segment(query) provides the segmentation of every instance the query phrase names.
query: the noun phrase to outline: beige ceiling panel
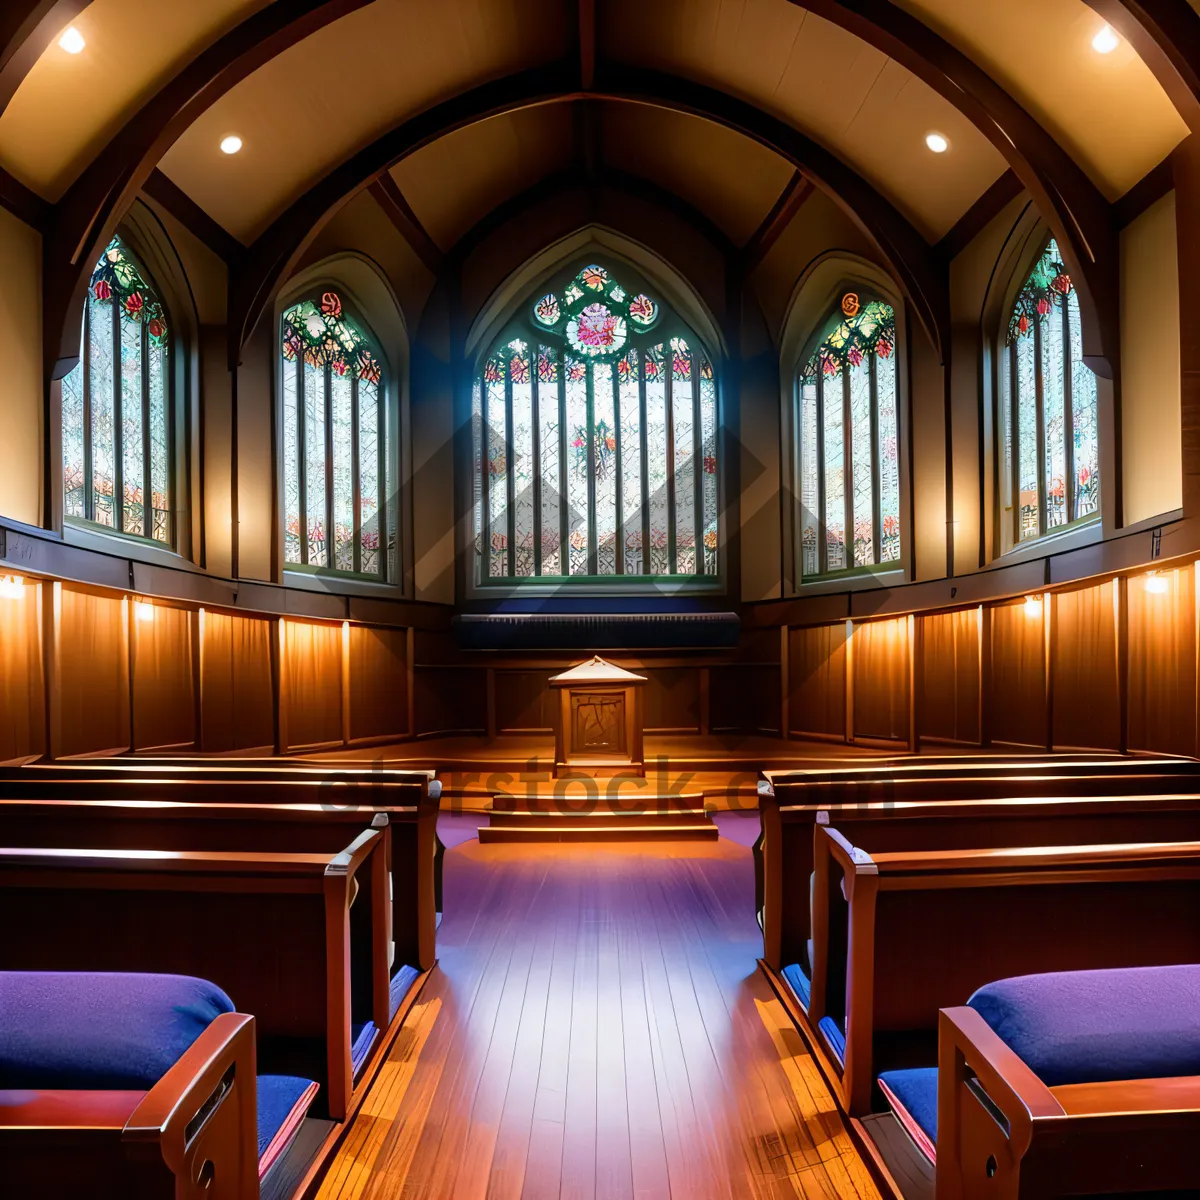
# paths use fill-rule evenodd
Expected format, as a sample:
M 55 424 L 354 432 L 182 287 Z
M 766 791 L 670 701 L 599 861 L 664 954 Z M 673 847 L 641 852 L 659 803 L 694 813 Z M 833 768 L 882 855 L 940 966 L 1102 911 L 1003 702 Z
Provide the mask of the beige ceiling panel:
M 826 146 L 861 173 L 931 237 L 941 236 L 1005 169 L 1001 155 L 953 106 L 879 51 L 835 25 L 785 0 L 663 0 L 649 7 L 636 0 L 611 0 L 603 27 L 605 53 L 642 65 L 675 72 L 733 93 L 756 104 Z M 923 141 L 929 131 L 938 129 L 951 139 L 952 150 L 935 164 Z
M 549 175 L 565 170 L 571 161 L 573 124 L 570 104 L 556 104 L 493 118 L 458 131 L 436 141 L 397 165 L 391 174 L 428 234 L 446 251 L 500 203 Z
M 1029 110 L 1088 172 L 1110 199 L 1120 196 L 1166 156 L 1187 134 L 1187 127 L 1148 68 L 1125 41 L 1106 56 L 1093 51 L 1090 41 L 1105 23 L 1095 11 L 1078 0 L 896 0 L 979 63 Z
M 744 244 L 774 204 L 794 171 L 783 159 L 752 140 L 706 120 L 632 104 L 605 104 L 602 119 L 604 164 L 645 177 L 694 206 L 722 229 L 738 245 Z
M 517 0 L 377 0 L 287 50 L 233 89 L 180 138 L 163 160 L 162 169 L 202 207 L 239 238 L 251 241 L 296 195 L 350 155 L 415 113 L 483 81 L 544 62 L 565 52 L 564 6 L 539 2 L 540 20 L 530 20 L 529 6 Z M 219 140 L 227 133 L 237 133 L 245 144 L 241 153 L 228 159 L 218 151 Z
M 152 5 L 143 0 L 94 0 L 71 22 L 87 42 L 83 52 L 72 55 L 53 43 L 31 70 L 0 117 L 0 165 L 47 199 L 57 200 L 130 115 L 202 49 L 271 0 L 160 0 Z

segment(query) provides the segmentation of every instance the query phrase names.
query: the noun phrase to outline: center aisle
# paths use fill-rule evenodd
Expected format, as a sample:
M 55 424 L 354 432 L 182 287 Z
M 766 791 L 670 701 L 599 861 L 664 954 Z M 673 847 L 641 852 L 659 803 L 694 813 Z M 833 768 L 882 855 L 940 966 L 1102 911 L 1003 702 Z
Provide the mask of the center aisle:
M 762 942 L 753 915 L 753 864 L 741 836 L 713 844 L 658 843 L 604 846 L 481 845 L 472 839 L 448 851 L 445 863 L 446 912 L 439 933 L 439 960 L 319 1190 L 320 1200 L 617 1198 L 877 1197 L 804 1042 L 755 966 Z

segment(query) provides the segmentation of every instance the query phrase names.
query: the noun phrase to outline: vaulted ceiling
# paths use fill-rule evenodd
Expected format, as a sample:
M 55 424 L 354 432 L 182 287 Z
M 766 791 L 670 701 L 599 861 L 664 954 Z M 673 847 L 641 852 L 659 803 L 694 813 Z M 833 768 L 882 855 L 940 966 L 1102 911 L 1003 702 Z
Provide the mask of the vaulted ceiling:
M 550 175 L 635 177 L 686 202 L 737 247 L 752 241 L 800 169 L 832 191 L 829 163 L 856 198 L 875 195 L 892 225 L 878 240 L 890 250 L 910 232 L 918 249 L 943 237 L 1011 165 L 1037 199 L 1065 197 L 1061 218 L 1086 230 L 1087 223 L 1161 162 L 1188 133 L 1156 51 L 1147 64 L 1125 37 L 1110 54 L 1097 54 L 1090 42 L 1108 18 L 1120 31 L 1142 11 L 1160 9 L 1166 21 L 1200 20 L 1184 0 L 895 0 L 814 0 L 807 9 L 787 0 L 430 0 L 204 0 L 93 0 L 9 0 L 14 14 L 0 19 L 0 169 L 44 201 L 57 203 L 126 124 L 200 55 L 226 59 L 248 17 L 270 26 L 275 10 L 301 14 L 297 34 L 258 48 L 253 67 L 188 98 L 187 122 L 172 142 L 153 148 L 153 162 L 203 213 L 253 250 L 270 233 L 269 259 L 282 261 L 281 215 L 337 199 L 328 176 L 348 195 L 385 169 L 432 243 L 446 253 L 496 206 Z M 56 39 L 69 21 L 87 42 L 82 54 L 67 54 Z M 949 140 L 949 152 L 933 155 L 924 140 L 934 130 Z M 223 155 L 218 144 L 227 133 L 243 139 L 241 153 Z M 400 161 L 377 160 L 400 147 Z

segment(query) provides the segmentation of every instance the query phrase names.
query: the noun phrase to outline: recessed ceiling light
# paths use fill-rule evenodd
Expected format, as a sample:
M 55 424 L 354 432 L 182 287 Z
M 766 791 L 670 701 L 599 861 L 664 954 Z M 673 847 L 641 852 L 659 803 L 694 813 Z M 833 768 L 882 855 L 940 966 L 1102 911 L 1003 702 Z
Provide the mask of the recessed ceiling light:
M 925 142 L 929 150 L 940 155 L 949 149 L 949 141 L 943 134 L 936 132 L 931 132 L 926 135 Z
M 1110 26 L 1106 24 L 1101 29 L 1092 39 L 1092 47 L 1097 53 L 1107 54 L 1116 49 L 1119 44 L 1120 39 Z
M 60 37 L 58 44 L 63 50 L 73 55 L 80 53 L 86 46 L 85 40 L 74 26 L 69 26 Z
M 241 138 L 236 135 L 228 135 L 221 140 L 220 144 L 220 148 L 225 154 L 230 155 L 236 154 L 242 149 L 243 143 Z

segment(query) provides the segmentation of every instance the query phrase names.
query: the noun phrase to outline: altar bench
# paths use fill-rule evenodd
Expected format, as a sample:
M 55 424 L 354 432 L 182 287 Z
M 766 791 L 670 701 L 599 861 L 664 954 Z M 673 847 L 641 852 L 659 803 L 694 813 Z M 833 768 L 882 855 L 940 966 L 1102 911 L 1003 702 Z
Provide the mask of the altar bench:
M 906 1138 L 878 1137 L 883 1159 L 894 1179 L 933 1178 L 937 1200 L 966 1200 L 989 1196 L 1018 1198 L 1125 1192 L 1193 1194 L 1200 1189 L 1200 1163 L 1195 1152 L 1200 1130 L 1200 965 L 1182 965 L 1037 974 L 999 980 L 977 990 L 962 1007 L 944 1009 L 940 1015 L 937 1066 L 884 1072 L 878 1083 Z M 887 1129 L 888 1115 L 864 1122 L 877 1135 Z
M 4 1194 L 50 1200 L 180 1200 L 202 1196 L 217 1200 L 258 1200 L 261 1182 L 295 1143 L 319 1089 L 316 1081 L 292 1075 L 256 1075 L 255 1023 L 252 1016 L 236 1012 L 230 997 L 209 981 L 179 975 L 0 971 L 0 1189 Z

